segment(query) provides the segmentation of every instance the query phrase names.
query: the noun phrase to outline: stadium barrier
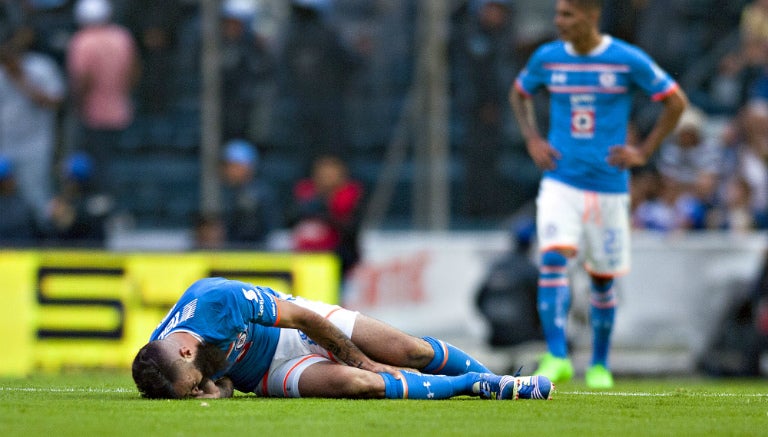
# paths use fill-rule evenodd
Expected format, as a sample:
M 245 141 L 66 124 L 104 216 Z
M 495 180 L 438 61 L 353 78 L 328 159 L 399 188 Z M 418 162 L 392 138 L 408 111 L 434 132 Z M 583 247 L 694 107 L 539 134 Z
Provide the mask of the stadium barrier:
M 0 251 L 0 287 L 3 303 L 0 307 L 0 337 L 11 345 L 0 362 L 0 376 L 11 377 L 25 376 L 36 370 L 58 370 L 68 367 L 129 367 L 137 350 L 146 342 L 151 332 L 185 289 L 194 281 L 204 276 L 222 276 L 271 287 L 281 291 L 312 299 L 335 303 L 339 300 L 338 260 L 332 254 L 253 253 L 249 252 L 161 253 L 126 253 L 82 250 L 10 251 Z
M 625 373 L 691 372 L 713 338 L 721 332 L 725 315 L 732 305 L 752 292 L 768 248 L 768 233 L 733 234 L 718 232 L 674 233 L 668 234 L 636 231 L 633 235 L 631 271 L 616 281 L 618 303 L 616 323 L 612 338 L 612 365 L 615 371 Z M 415 335 L 433 335 L 449 341 L 479 356 L 488 351 L 484 346 L 489 326 L 474 304 L 476 295 L 492 264 L 510 246 L 510 236 L 503 232 L 369 232 L 364 235 L 363 251 L 366 259 L 347 283 L 344 296 L 345 305 L 385 321 Z M 570 264 L 573 291 L 568 333 L 576 355 L 575 364 L 581 365 L 591 350 L 592 331 L 589 322 L 589 283 L 578 259 Z
M 0 375 L 24 375 L 38 368 L 55 370 L 67 366 L 127 366 L 138 348 L 185 287 L 200 276 L 219 275 L 242 279 L 310 298 L 334 302 L 338 300 L 337 260 L 329 255 L 310 255 L 183 252 L 176 254 L 146 252 L 137 247 L 126 251 L 104 252 L 72 251 L 0 251 L 0 332 L 11 347 L 0 362 Z M 612 366 L 619 372 L 693 371 L 695 361 L 722 327 L 722 320 L 732 301 L 750 293 L 768 248 L 768 234 L 731 235 L 722 233 L 675 234 L 636 233 L 633 237 L 632 271 L 617 282 L 619 305 L 613 340 Z M 509 248 L 509 235 L 503 232 L 365 232 L 363 240 L 364 260 L 344 286 L 343 305 L 367 313 L 415 335 L 435 335 L 479 354 L 487 332 L 486 323 L 474 305 L 475 296 L 493 261 Z M 588 321 L 587 277 L 572 263 L 574 295 L 568 333 L 576 350 L 588 350 L 591 337 Z M 663 357 L 650 363 L 642 356 Z

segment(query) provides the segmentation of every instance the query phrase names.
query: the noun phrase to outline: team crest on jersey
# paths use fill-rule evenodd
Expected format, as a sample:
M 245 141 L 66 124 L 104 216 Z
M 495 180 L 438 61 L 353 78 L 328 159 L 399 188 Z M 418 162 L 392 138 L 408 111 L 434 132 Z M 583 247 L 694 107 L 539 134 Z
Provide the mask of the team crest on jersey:
M 245 332 L 241 332 L 238 336 L 235 347 L 237 349 L 241 349 L 244 345 L 247 339 L 247 333 Z
M 617 77 L 615 73 L 611 72 L 604 72 L 599 75 L 599 81 L 602 87 L 607 88 L 611 88 L 615 86 L 617 82 Z
M 574 138 L 593 138 L 595 131 L 595 110 L 592 108 L 573 108 L 571 116 L 571 133 Z
M 231 343 L 229 348 L 227 352 L 227 358 L 230 359 L 234 355 L 234 362 L 236 363 L 241 361 L 252 345 L 252 341 L 248 341 L 248 335 L 247 331 L 242 331 L 244 332 L 239 333 L 236 340 Z

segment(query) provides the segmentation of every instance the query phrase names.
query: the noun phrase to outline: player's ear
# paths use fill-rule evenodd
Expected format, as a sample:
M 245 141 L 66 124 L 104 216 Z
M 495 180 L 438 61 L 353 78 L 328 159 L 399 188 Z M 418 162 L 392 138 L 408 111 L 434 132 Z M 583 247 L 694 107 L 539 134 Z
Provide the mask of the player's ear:
M 178 351 L 180 356 L 183 358 L 188 358 L 186 359 L 192 358 L 193 354 L 193 353 L 192 349 L 187 346 L 180 346 Z

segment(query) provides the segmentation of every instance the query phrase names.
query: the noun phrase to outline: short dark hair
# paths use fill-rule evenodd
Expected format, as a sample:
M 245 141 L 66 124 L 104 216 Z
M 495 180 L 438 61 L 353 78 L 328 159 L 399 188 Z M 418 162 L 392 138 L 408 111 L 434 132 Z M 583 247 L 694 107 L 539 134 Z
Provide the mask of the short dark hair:
M 158 339 L 147 344 L 139 350 L 132 364 L 132 375 L 135 383 L 142 397 L 152 399 L 174 399 L 179 397 L 173 386 L 173 381 L 177 380 L 178 372 L 178 367 L 174 365 L 174 362 L 168 359 L 165 355 L 162 345 Z
M 603 0 L 566 0 L 575 5 L 581 9 L 592 9 L 603 10 Z

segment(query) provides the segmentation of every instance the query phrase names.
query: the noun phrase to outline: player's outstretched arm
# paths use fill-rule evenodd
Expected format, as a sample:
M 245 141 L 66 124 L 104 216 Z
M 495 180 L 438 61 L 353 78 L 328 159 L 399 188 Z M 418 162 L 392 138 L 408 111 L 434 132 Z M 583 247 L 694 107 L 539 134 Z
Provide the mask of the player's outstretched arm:
M 276 327 L 299 329 L 310 338 L 332 354 L 337 359 L 350 366 L 378 373 L 383 372 L 391 374 L 398 379 L 400 369 L 374 361 L 366 355 L 337 327 L 319 314 L 286 300 L 278 300 L 277 305 L 280 316 Z

